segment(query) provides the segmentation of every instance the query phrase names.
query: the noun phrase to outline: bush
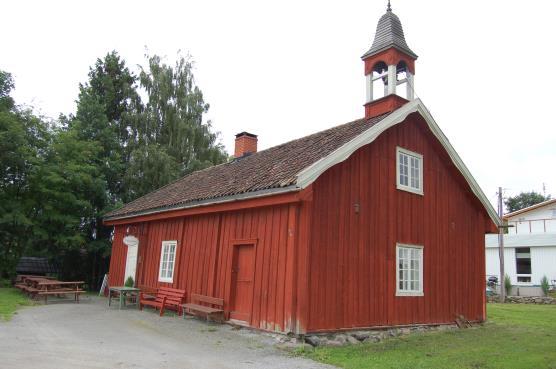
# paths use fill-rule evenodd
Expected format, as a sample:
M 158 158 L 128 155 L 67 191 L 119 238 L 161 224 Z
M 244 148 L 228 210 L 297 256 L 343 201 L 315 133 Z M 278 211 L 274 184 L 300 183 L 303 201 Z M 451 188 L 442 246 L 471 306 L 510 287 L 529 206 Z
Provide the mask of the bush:
M 8 279 L 0 278 L 0 288 L 4 288 L 11 287 L 12 285 L 11 281 Z
M 512 285 L 510 277 L 506 274 L 504 278 L 504 286 L 506 294 L 506 296 L 509 296 L 511 291 Z
M 134 285 L 134 281 L 132 277 L 130 275 L 126 280 L 124 285 L 126 286 L 124 287 L 133 287 Z
M 545 296 L 548 296 L 550 286 L 549 283 L 548 279 L 546 275 L 544 275 L 541 279 L 540 283 L 541 287 L 542 290 Z

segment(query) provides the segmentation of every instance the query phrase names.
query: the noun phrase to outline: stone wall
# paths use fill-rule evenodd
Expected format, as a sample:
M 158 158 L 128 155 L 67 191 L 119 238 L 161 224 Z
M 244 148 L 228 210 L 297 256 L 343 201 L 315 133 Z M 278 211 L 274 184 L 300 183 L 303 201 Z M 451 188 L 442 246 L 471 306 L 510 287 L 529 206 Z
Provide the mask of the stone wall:
M 552 304 L 556 305 L 556 298 L 551 297 L 517 296 L 507 296 L 506 299 L 506 303 L 512 303 L 535 304 Z M 499 295 L 487 296 L 487 301 L 491 303 L 499 303 Z
M 393 328 L 382 330 L 367 330 L 343 332 L 324 334 L 309 335 L 305 336 L 305 342 L 314 347 L 321 346 L 333 346 L 355 345 L 368 342 L 372 342 L 376 343 L 388 338 L 408 335 L 414 333 L 432 331 L 441 331 L 457 329 L 458 328 L 456 324 L 446 324 L 448 325 L 426 326 L 417 326 L 409 327 Z

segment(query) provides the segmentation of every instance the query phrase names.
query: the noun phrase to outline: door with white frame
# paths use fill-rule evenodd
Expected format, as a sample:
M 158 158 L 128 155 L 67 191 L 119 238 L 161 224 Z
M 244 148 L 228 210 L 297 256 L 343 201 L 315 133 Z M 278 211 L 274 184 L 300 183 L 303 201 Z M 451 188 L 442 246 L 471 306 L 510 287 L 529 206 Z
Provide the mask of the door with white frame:
M 126 236 L 123 241 L 127 248 L 126 266 L 125 267 L 124 283 L 129 277 L 133 278 L 134 283 L 136 283 L 136 270 L 137 264 L 138 248 L 139 242 L 137 238 L 133 236 Z

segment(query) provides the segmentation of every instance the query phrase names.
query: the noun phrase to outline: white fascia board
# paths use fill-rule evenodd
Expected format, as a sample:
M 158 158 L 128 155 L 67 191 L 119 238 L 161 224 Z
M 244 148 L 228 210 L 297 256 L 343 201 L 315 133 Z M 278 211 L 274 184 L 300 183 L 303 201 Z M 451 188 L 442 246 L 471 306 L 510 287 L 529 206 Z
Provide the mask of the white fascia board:
M 507 248 L 530 247 L 556 247 L 556 233 L 541 233 L 537 234 L 520 234 L 516 235 L 508 234 L 504 234 L 504 247 Z M 498 234 L 487 234 L 485 237 L 485 244 L 486 248 L 499 248 L 498 239 Z
M 297 186 L 301 188 L 305 188 L 315 181 L 320 175 L 333 166 L 345 160 L 358 149 L 372 142 L 381 134 L 388 129 L 400 123 L 404 122 L 408 115 L 417 111 L 423 117 L 429 128 L 446 150 L 456 168 L 460 171 L 469 185 L 472 191 L 482 204 L 492 220 L 498 226 L 502 225 L 499 217 L 489 201 L 457 153 L 441 130 L 428 110 L 424 105 L 420 99 L 415 99 L 401 107 L 373 126 L 350 141 L 340 147 L 327 156 L 314 163 L 300 172 L 297 176 Z

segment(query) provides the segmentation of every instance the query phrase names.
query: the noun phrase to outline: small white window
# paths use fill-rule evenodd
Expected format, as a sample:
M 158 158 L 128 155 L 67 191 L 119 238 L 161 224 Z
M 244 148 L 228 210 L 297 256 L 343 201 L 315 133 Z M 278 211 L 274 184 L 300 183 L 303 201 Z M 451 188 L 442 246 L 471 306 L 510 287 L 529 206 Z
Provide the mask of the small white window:
M 175 262 L 175 257 L 177 245 L 177 241 L 162 241 L 159 275 L 159 282 L 165 282 L 172 283 L 173 281 L 174 266 Z
M 423 156 L 417 153 L 412 152 L 399 147 L 397 147 L 397 189 L 408 191 L 414 193 L 423 195 Z
M 396 296 L 423 296 L 423 246 L 397 244 L 396 251 L 397 256 L 396 259 L 397 265 L 396 274 L 397 278 L 396 285 Z

